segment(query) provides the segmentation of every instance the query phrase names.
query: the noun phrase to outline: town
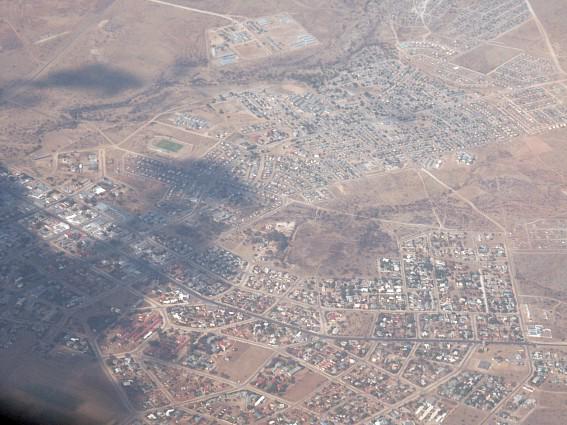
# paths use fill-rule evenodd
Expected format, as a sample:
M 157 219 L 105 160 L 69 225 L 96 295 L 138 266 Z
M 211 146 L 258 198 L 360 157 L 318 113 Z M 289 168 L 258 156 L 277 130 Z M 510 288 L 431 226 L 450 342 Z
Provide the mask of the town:
M 567 243 L 564 131 L 567 127 L 567 85 L 558 43 L 548 37 L 529 0 L 473 0 L 465 8 L 450 0 L 366 2 L 363 13 L 324 31 L 305 17 L 318 8 L 298 0 L 241 12 L 215 12 L 160 0 L 143 0 L 160 13 L 184 13 L 210 21 L 198 37 L 204 57 L 196 61 L 177 59 L 150 89 L 123 101 L 97 106 L 65 110 L 64 144 L 50 140 L 23 159 L 1 161 L 0 173 L 0 356 L 28 343 L 25 354 L 48 362 L 98 368 L 126 412 L 119 425 L 229 424 L 298 425 L 531 425 L 543 411 L 562 412 L 567 382 L 567 316 L 563 272 Z M 124 36 L 120 22 L 100 21 L 96 30 L 112 39 Z M 329 44 L 329 37 L 350 32 L 372 42 Z M 192 46 L 177 47 L 179 33 L 161 51 L 178 51 L 190 57 Z M 108 119 L 106 108 L 133 108 Z M 105 49 L 94 41 L 89 48 L 94 58 Z M 14 95 L 5 105 L 34 101 Z M 29 86 L 41 91 L 47 83 L 39 81 Z M 344 52 L 339 60 L 330 55 L 336 48 Z M 195 71 L 183 84 L 174 79 Z

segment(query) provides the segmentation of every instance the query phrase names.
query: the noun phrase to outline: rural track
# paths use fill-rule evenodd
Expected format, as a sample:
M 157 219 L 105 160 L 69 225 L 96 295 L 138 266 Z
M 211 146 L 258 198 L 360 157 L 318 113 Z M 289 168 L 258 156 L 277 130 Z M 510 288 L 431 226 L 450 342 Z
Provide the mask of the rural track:
M 196 13 L 207 15 L 224 19 L 228 20 L 234 23 L 238 23 L 238 21 L 230 16 L 223 14 L 209 11 L 190 7 L 177 4 L 161 0 L 146 0 L 150 2 L 161 5 L 168 6 Z

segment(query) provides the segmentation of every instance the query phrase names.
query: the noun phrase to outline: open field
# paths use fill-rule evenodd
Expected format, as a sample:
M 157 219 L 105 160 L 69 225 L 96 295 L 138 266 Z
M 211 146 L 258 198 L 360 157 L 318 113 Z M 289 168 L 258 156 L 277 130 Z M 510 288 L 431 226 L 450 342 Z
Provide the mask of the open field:
M 564 266 L 567 255 L 561 254 L 554 254 L 538 253 L 533 255 L 527 254 L 517 254 L 513 257 L 516 269 L 516 277 L 520 294 L 525 295 L 538 296 L 543 296 L 563 301 L 567 300 L 564 290 L 564 284 L 567 271 Z
M 134 137 L 121 146 L 122 149 L 139 154 L 158 157 L 162 156 L 168 159 L 173 159 L 182 160 L 201 156 L 217 142 L 215 140 L 207 137 L 162 125 L 158 123 L 152 123 L 141 131 Z
M 221 376 L 226 375 L 230 379 L 239 383 L 243 382 L 251 376 L 272 354 L 269 350 L 241 342 L 235 342 L 224 356 L 218 360 L 216 365 Z
M 468 406 L 460 405 L 447 416 L 446 421 L 449 423 L 457 425 L 475 425 L 481 423 L 483 419 L 486 415 L 486 413 L 473 408 Z
M 174 141 L 171 139 L 162 138 L 154 144 L 155 147 L 163 151 L 165 151 L 169 153 L 176 153 L 180 151 L 183 147 L 183 145 Z
M 542 409 L 537 409 L 529 415 L 525 421 L 525 425 L 553 425 L 557 424 L 557 419 L 562 420 L 567 417 L 567 411 L 563 409 L 548 409 L 544 408 Z
M 412 223 L 433 225 L 437 224 L 430 199 L 422 181 L 418 173 L 412 170 L 406 170 L 382 175 L 371 176 L 352 182 L 340 183 L 332 186 L 332 192 L 335 197 L 332 201 L 323 203 L 324 207 L 335 210 L 368 217 Z
M 354 218 L 340 214 L 322 212 L 316 219 L 307 219 L 298 225 L 291 241 L 286 258 L 289 263 L 293 264 L 305 273 L 317 273 L 321 276 L 363 276 L 372 274 L 375 270 L 375 258 L 380 255 L 388 255 L 396 249 L 396 244 L 390 235 L 381 228 L 379 224 L 374 221 Z M 353 261 L 351 255 L 354 252 L 358 253 L 357 261 Z
M 310 394 L 327 382 L 326 378 L 318 374 L 307 369 L 298 372 L 295 378 L 295 382 L 286 392 L 283 396 L 286 399 L 295 402 L 305 399 Z
M 549 135 L 521 139 L 509 144 L 482 148 L 476 151 L 477 159 L 473 166 L 466 167 L 450 162 L 432 173 L 449 186 L 458 191 L 467 190 L 466 199 L 470 201 L 483 213 L 503 226 L 509 227 L 519 223 L 525 223 L 541 218 L 561 216 L 567 204 L 567 197 L 563 192 L 565 188 L 565 170 L 558 164 L 567 152 L 564 145 L 558 144 L 558 139 L 564 136 L 566 130 L 560 129 L 549 133 Z
M 534 19 L 530 19 L 529 21 L 495 39 L 494 42 L 499 44 L 501 43 L 506 46 L 515 49 L 521 49 L 532 55 L 541 56 L 548 56 L 549 54 L 545 41 Z
M 520 53 L 520 51 L 496 45 L 484 44 L 453 60 L 458 65 L 486 74 L 490 72 L 496 68 L 514 57 Z
M 477 350 L 469 360 L 467 368 L 482 373 L 486 373 L 504 378 L 507 383 L 513 387 L 516 386 L 529 376 L 526 369 L 527 359 L 527 354 L 525 349 L 517 347 L 491 345 L 482 352 L 482 349 Z
M 567 6 L 564 2 L 560 1 L 529 0 L 537 17 L 540 21 L 548 36 L 559 63 L 564 71 L 567 64 L 567 32 L 565 29 L 563 18 L 567 12 Z

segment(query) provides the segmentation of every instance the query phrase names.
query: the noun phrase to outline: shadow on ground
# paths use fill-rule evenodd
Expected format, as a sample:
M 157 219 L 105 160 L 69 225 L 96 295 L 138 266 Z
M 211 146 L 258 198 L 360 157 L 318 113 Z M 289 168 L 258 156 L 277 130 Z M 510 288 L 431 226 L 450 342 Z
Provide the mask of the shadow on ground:
M 96 241 L 88 255 L 78 257 L 62 253 L 37 234 L 41 229 L 22 224 L 24 219 L 39 213 L 30 208 L 33 198 L 29 197 L 26 179 L 12 175 L 0 163 L 0 302 L 5 304 L 0 315 L 0 336 L 11 335 L 12 341 L 10 347 L 0 350 L 0 418 L 3 413 L 8 424 L 12 416 L 18 423 L 95 425 L 100 422 L 102 417 L 122 420 L 128 413 L 128 408 L 122 405 L 116 391 L 98 368 L 94 355 L 81 361 L 74 357 L 52 358 L 53 348 L 57 346 L 61 332 L 75 328 L 74 317 L 81 317 L 81 323 L 94 310 L 102 309 L 108 317 L 96 332 L 102 331 L 144 301 L 141 294 L 148 290 L 147 285 L 162 285 L 167 283 L 160 271 L 143 256 L 131 259 L 142 273 L 131 291 L 125 283 L 106 274 L 110 289 L 97 290 L 96 301 L 89 302 L 90 295 L 84 292 L 84 285 L 74 286 L 79 280 L 91 289 L 102 283 L 92 272 L 92 265 L 102 258 L 118 258 L 125 252 L 132 256 L 129 244 L 133 238 L 149 236 L 155 229 L 143 222 L 139 216 L 117 224 L 130 233 L 128 240 Z M 198 160 L 166 165 L 177 177 L 176 189 L 184 195 L 177 199 L 156 205 L 152 212 L 166 214 L 171 207 L 184 213 L 195 206 L 195 199 L 199 206 L 193 220 L 167 226 L 179 238 L 199 250 L 210 247 L 225 227 L 214 220 L 212 214 L 223 205 L 235 212 L 257 208 L 258 201 L 253 192 L 244 181 L 224 165 L 209 160 Z M 86 303 L 69 309 L 63 302 L 59 305 L 58 291 L 70 291 L 85 297 Z M 116 314 L 109 314 L 116 301 L 115 294 L 129 292 L 128 307 Z M 48 320 L 37 318 L 36 312 L 49 305 L 56 314 Z M 107 411 L 101 416 L 94 417 L 84 414 L 92 411 L 92 398 L 96 398 L 94 410 Z M 51 387 L 58 389 L 48 393 L 37 389 Z M 97 85 L 92 82 L 75 82 L 70 84 Z M 7 249 L 2 245 L 12 235 Z M 14 211 L 14 216 L 5 215 L 4 211 Z M 159 171 L 163 163 L 154 163 Z M 68 231 L 70 238 L 75 228 Z M 63 84 L 55 79 L 53 84 Z

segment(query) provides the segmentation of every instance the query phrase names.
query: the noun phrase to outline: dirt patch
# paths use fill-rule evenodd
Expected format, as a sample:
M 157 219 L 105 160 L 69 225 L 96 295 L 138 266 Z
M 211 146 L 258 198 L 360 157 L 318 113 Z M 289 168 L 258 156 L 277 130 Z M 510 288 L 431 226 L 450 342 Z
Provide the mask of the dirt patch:
M 242 382 L 251 376 L 271 355 L 271 351 L 263 348 L 240 342 L 236 342 L 227 352 L 226 354 L 217 361 L 216 365 L 220 375 L 225 376 L 237 382 Z
M 482 418 L 486 416 L 487 413 L 471 407 L 461 405 L 449 415 L 447 417 L 444 422 L 448 424 L 457 425 L 476 425 L 482 422 Z
M 376 221 L 363 219 L 332 213 L 323 213 L 316 219 L 310 219 L 298 226 L 293 239 L 290 243 L 289 252 L 287 259 L 290 263 L 298 266 L 309 274 L 318 272 L 320 276 L 365 276 L 375 274 L 376 268 L 376 258 L 381 255 L 390 255 L 397 252 L 397 246 L 395 240 L 387 233 L 381 227 Z
M 489 44 L 484 44 L 476 48 L 455 59 L 453 63 L 482 73 L 487 74 L 504 63 L 521 53 L 521 51 L 505 47 Z
M 567 293 L 565 286 L 565 280 L 567 277 L 567 269 L 565 266 L 567 259 L 567 254 L 545 254 L 515 254 L 514 259 L 516 280 L 518 289 L 521 295 L 527 295 L 544 296 L 557 299 L 563 301 L 567 300 Z
M 552 45 L 554 51 L 561 65 L 565 70 L 567 63 L 567 27 L 565 24 L 565 17 L 567 14 L 567 4 L 562 0 L 529 0 L 535 13 L 541 22 L 546 31 Z
M 536 409 L 527 417 L 523 423 L 526 425 L 557 425 L 565 423 L 567 420 L 567 409 Z
M 548 56 L 548 51 L 543 37 L 542 36 L 534 19 L 532 19 L 506 33 L 493 41 L 496 43 L 501 43 L 512 48 L 523 49 L 527 54 L 538 56 Z
M 419 224 L 437 224 L 431 206 L 429 199 L 419 175 L 414 171 L 402 171 L 384 175 L 370 176 L 350 182 L 336 184 L 331 189 L 336 198 L 332 201 L 321 204 L 331 209 L 355 214 L 367 217 L 401 221 Z
M 326 382 L 326 378 L 318 374 L 306 369 L 305 369 L 296 374 L 295 379 L 295 383 L 288 389 L 283 397 L 288 400 L 295 402 L 303 399 Z

